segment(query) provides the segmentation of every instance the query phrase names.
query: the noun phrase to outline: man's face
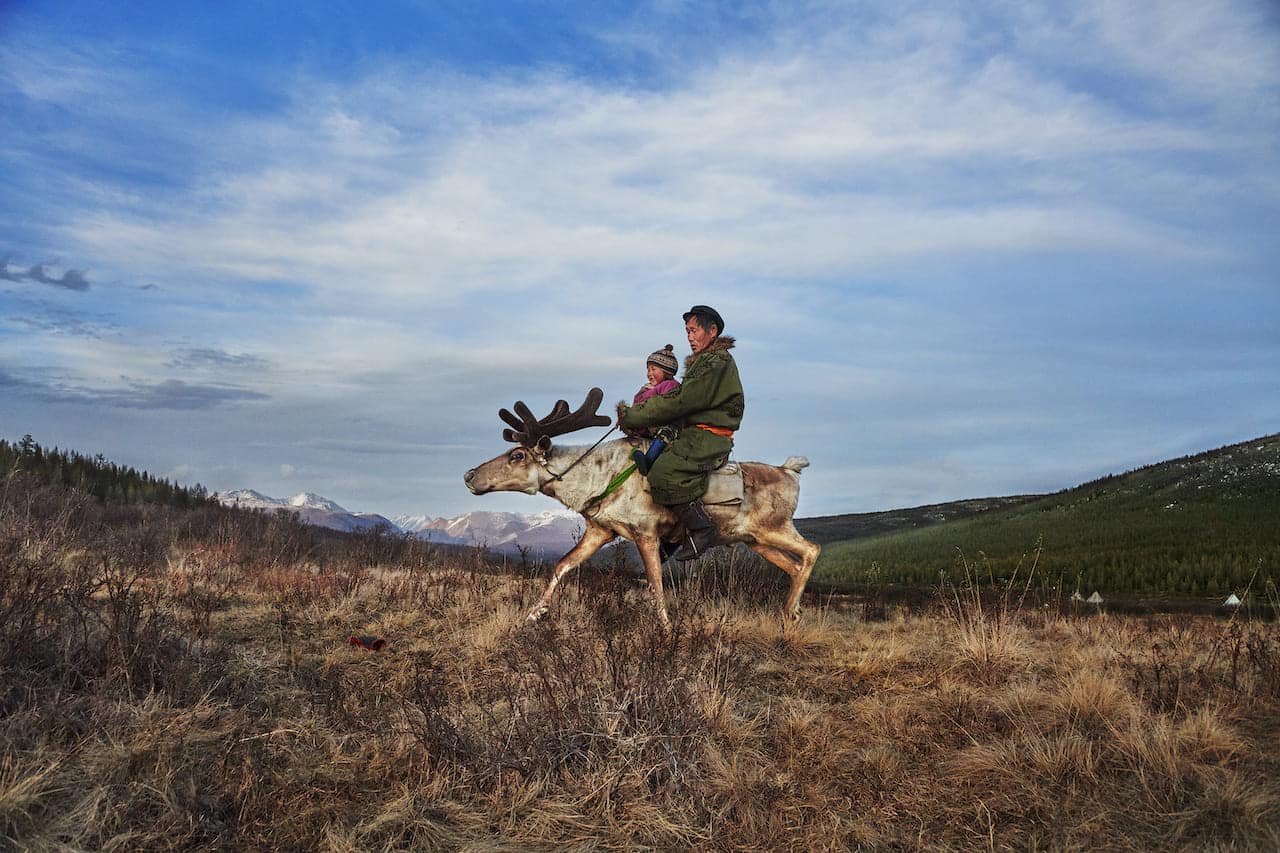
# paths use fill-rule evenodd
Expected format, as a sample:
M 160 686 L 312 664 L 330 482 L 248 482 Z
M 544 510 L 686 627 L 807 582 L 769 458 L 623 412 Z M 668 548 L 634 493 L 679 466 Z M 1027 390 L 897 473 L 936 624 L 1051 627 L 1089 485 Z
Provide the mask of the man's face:
M 693 353 L 699 353 L 704 350 L 715 337 L 714 325 L 709 329 L 704 329 L 699 323 L 697 317 L 691 316 L 686 322 L 686 330 L 687 338 Z

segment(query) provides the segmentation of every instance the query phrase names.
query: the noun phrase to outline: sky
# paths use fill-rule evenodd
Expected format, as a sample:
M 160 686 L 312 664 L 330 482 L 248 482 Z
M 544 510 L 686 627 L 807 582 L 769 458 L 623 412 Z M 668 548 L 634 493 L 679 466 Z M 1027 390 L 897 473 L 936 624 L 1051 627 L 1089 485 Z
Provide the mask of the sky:
M 807 455 L 798 517 L 874 511 L 974 497 L 1056 491 L 1100 476 L 1280 431 L 1280 6 L 1269 0 L 918 3 L 466 2 L 6 2 L 0 3 L 0 437 L 75 450 L 212 490 L 251 488 L 278 497 L 315 491 L 354 511 L 446 517 L 477 510 L 540 512 L 559 506 L 546 496 L 469 494 L 462 473 L 505 449 L 497 410 L 524 399 L 538 414 L 603 387 L 607 410 L 643 385 L 645 356 L 669 343 L 686 356 L 682 312 L 707 303 L 723 314 L 747 396 L 734 457 L 774 463 Z M 562 443 L 590 445 L 603 429 L 563 437 Z

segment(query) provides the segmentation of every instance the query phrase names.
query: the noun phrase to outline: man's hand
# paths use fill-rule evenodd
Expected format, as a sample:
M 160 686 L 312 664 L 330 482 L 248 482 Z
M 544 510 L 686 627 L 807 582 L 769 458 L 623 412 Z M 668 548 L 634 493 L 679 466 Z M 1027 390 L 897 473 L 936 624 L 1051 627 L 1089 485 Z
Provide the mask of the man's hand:
M 622 425 L 622 421 L 630 410 L 630 406 L 623 401 L 619 401 L 616 406 L 617 416 L 617 425 L 621 428 L 623 432 L 629 436 L 633 436 L 636 430 L 630 430 Z

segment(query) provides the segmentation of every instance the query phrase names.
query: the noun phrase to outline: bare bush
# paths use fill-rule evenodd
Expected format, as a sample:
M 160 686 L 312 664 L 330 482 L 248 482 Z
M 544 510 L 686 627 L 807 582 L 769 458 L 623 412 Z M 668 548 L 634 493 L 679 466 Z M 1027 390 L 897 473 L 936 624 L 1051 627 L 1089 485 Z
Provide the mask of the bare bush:
M 1133 689 L 1153 710 L 1183 716 L 1214 703 L 1248 701 L 1268 702 L 1280 699 L 1280 638 L 1273 624 L 1232 619 L 1226 622 L 1152 616 L 1128 624 L 1124 630 L 1118 631 L 1115 640 L 1117 653 Z

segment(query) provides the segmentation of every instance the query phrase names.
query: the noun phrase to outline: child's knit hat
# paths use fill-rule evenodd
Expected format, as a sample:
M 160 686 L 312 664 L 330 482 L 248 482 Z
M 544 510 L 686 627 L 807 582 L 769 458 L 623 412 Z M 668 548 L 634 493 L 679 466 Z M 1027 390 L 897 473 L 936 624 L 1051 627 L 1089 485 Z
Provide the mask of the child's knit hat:
M 673 350 L 673 345 L 667 344 L 662 350 L 656 351 L 646 358 L 646 365 L 651 364 L 655 365 L 671 376 L 674 377 L 678 369 L 678 362 Z

